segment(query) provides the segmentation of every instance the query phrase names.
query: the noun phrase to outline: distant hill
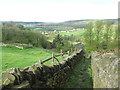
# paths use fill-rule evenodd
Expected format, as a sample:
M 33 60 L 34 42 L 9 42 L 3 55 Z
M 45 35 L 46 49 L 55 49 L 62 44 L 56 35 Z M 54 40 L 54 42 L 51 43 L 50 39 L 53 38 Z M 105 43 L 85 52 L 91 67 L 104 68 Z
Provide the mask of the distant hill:
M 28 22 L 16 21 L 12 21 L 17 24 L 21 24 L 25 26 L 25 27 L 34 28 L 45 28 L 43 29 L 47 28 L 47 30 L 50 29 L 51 30 L 55 30 L 55 28 L 86 28 L 86 25 L 90 22 L 94 22 L 98 19 L 86 19 L 82 20 L 71 20 L 63 22 L 58 23 L 50 22 Z M 113 21 L 112 22 L 113 24 L 117 24 L 118 23 L 118 19 L 102 19 L 103 23 L 107 20 Z M 9 22 L 7 21 L 1 21 L 4 22 Z
M 86 25 L 90 22 L 94 22 L 98 19 L 86 19 L 84 20 L 73 20 L 67 21 L 60 23 L 56 24 L 59 25 L 66 26 L 70 27 L 69 26 L 76 28 L 86 28 Z M 103 19 L 102 21 L 104 22 L 108 20 L 110 20 L 113 24 L 117 24 L 118 23 L 118 19 Z

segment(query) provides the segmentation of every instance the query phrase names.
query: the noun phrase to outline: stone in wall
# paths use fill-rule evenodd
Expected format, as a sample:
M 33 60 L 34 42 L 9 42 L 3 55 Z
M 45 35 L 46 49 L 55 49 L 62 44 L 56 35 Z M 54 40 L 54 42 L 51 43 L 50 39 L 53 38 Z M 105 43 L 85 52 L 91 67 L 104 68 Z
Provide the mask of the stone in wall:
M 62 60 L 63 61 L 54 65 L 49 65 L 47 66 L 43 64 L 39 63 L 37 63 L 31 66 L 27 67 L 23 69 L 19 68 L 15 68 L 9 69 L 3 72 L 2 75 L 3 80 L 2 81 L 3 90 L 5 89 L 9 89 L 18 88 L 16 89 L 28 88 L 32 89 L 37 88 L 59 88 L 63 86 L 66 81 L 69 77 L 71 73 L 72 70 L 78 62 L 79 60 L 83 59 L 85 55 L 83 54 L 85 54 L 83 50 L 81 50 L 68 57 L 68 59 Z
M 92 58 L 91 65 L 92 69 L 93 83 L 93 88 L 118 88 L 119 85 L 118 84 L 118 80 L 119 82 L 118 77 L 118 62 L 120 62 L 120 58 L 113 53 L 106 53 L 102 54 L 98 52 L 93 52 L 92 54 Z

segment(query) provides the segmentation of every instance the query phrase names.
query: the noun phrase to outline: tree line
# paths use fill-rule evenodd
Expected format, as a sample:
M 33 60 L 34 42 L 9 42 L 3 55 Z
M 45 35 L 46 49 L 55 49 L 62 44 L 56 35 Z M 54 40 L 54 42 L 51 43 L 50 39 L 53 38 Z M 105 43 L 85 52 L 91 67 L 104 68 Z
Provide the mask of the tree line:
M 93 50 L 106 49 L 112 49 L 117 48 L 118 44 L 117 41 L 118 43 L 118 38 L 117 40 L 118 34 L 118 29 L 117 25 L 113 24 L 112 23 L 110 20 L 104 22 L 100 20 L 98 20 L 94 22 L 89 22 L 87 26 L 87 28 L 84 34 L 84 41 L 86 48 L 89 52 Z
M 7 23 L 3 23 L 2 32 L 2 42 L 7 43 L 17 43 L 26 44 L 30 44 L 36 47 L 50 48 L 50 44 L 47 40 L 45 36 L 37 32 L 34 32 L 29 30 L 23 27 L 25 26 L 21 25 L 16 25 L 15 23 L 11 22 Z
M 58 34 L 53 40 L 53 42 L 49 42 L 47 39 L 47 37 L 39 32 L 37 32 L 30 30 L 26 28 L 22 25 L 13 23 L 14 22 L 10 22 L 6 23 L 3 23 L 2 32 L 2 42 L 7 43 L 13 43 L 28 44 L 33 45 L 35 47 L 41 47 L 45 49 L 53 49 L 55 51 L 59 52 L 61 49 L 64 53 L 65 52 L 69 50 L 70 52 L 71 48 L 74 48 L 73 45 L 72 45 L 66 40 L 64 40 L 62 36 Z

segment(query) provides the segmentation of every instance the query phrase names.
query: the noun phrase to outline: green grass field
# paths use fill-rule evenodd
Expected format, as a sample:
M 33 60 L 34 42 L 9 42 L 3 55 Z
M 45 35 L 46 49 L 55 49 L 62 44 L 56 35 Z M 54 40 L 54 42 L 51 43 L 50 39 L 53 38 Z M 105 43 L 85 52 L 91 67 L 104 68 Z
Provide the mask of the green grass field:
M 83 34 L 85 30 L 77 30 L 79 31 L 70 32 L 66 33 L 68 32 L 60 32 L 61 35 L 83 35 Z
M 34 64 L 38 62 L 40 61 L 38 60 L 43 60 L 48 58 L 51 57 L 53 52 L 48 50 L 37 48 L 21 49 L 13 47 L 8 47 L 8 46 L 6 47 L 2 47 L 2 69 L 3 71 L 7 69 L 12 68 L 18 67 L 23 68 Z M 48 64 L 52 63 L 52 60 L 49 61 L 44 64 Z M 56 53 L 54 51 L 55 56 L 56 55 L 60 53 Z M 60 61 L 62 57 L 58 57 L 58 58 Z
M 45 28 L 34 28 L 31 30 L 35 30 L 40 31 L 38 30 L 43 31 L 54 31 L 52 30 L 62 31 L 60 30 L 64 31 L 72 29 L 71 27 L 63 28 L 65 27 L 54 28 L 56 27 L 48 27 L 50 28 L 47 27 Z

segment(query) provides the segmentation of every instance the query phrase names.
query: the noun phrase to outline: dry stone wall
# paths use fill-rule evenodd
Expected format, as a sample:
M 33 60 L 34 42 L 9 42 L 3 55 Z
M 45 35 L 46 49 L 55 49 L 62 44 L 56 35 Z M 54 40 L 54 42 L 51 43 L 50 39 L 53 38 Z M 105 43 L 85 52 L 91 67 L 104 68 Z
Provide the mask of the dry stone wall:
M 20 89 L 25 88 L 32 88 L 30 89 L 37 88 L 57 88 L 62 87 L 65 82 L 69 77 L 71 72 L 74 67 L 78 62 L 79 61 L 85 57 L 85 54 L 83 50 L 81 50 L 77 52 L 70 56 L 66 59 L 60 62 L 60 64 L 50 65 L 52 66 L 48 65 L 50 66 L 41 65 L 40 63 L 37 63 L 29 67 L 23 69 L 19 68 L 15 68 L 9 69 L 3 72 L 2 75 L 2 88 L 3 90 L 7 88 L 11 89 L 14 88 Z
M 120 61 L 120 57 L 119 59 L 117 55 L 116 57 L 113 53 L 107 53 L 101 54 L 98 52 L 93 52 L 92 55 L 91 65 L 92 69 L 93 85 L 93 88 L 118 88 L 118 86 L 120 86 L 118 82 L 119 82 L 119 79 L 117 78 L 120 78 L 118 75 L 118 65 L 120 64 L 118 64 Z

